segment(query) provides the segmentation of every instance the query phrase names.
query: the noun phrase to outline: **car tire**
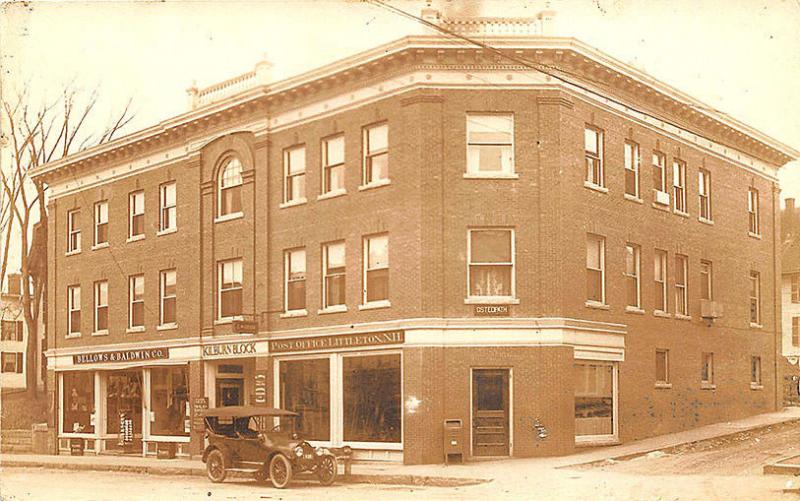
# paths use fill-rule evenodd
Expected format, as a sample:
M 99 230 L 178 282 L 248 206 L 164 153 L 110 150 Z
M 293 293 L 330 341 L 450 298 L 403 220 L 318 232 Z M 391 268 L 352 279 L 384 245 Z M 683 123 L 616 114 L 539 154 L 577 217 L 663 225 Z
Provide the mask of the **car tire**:
M 282 489 L 288 486 L 291 481 L 293 473 L 293 468 L 291 463 L 285 455 L 281 454 L 275 454 L 271 460 L 269 466 L 269 475 L 272 485 L 276 488 Z
M 320 460 L 317 469 L 317 475 L 322 486 L 331 486 L 335 481 L 338 474 L 338 465 L 335 456 L 331 455 L 324 455 Z
M 208 454 L 206 461 L 207 477 L 214 483 L 219 483 L 223 482 L 227 474 L 224 455 L 220 450 L 216 449 Z

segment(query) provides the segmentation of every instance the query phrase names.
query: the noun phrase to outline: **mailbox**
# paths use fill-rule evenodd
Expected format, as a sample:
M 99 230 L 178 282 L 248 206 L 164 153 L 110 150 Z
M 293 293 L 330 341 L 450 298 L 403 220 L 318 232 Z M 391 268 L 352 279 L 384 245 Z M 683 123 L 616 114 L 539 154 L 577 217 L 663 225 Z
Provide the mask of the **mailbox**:
M 83 456 L 85 448 L 85 442 L 83 438 L 71 438 L 69 441 L 70 451 L 71 456 Z
M 459 419 L 448 419 L 444 420 L 443 439 L 443 447 L 445 464 L 449 464 L 452 458 L 458 455 L 458 461 L 464 463 L 464 433 L 462 421 Z

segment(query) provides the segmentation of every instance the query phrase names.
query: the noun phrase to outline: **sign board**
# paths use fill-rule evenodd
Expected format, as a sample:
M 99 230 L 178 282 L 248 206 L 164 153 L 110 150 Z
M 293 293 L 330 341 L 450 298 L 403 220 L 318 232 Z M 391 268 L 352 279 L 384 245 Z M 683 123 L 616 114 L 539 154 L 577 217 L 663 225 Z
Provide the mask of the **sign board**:
M 202 347 L 204 357 L 209 357 L 237 355 L 256 355 L 256 342 L 252 341 L 250 342 L 227 343 L 208 345 Z
M 209 399 L 206 397 L 195 397 L 192 402 L 192 427 L 195 432 L 201 432 L 205 431 L 204 416 L 205 410 L 207 410 L 209 406 Z
M 254 321 L 238 320 L 234 320 L 232 326 L 233 332 L 238 333 L 256 334 L 258 330 L 258 323 Z
M 256 370 L 254 377 L 254 390 L 253 401 L 255 405 L 267 405 L 267 388 L 269 371 L 265 370 Z
M 269 349 L 271 353 L 335 349 L 344 348 L 353 348 L 369 346 L 400 344 L 404 343 L 404 330 L 399 330 L 381 332 L 337 335 L 331 336 L 320 336 L 270 341 Z
M 146 349 L 120 350 L 73 355 L 73 364 L 78 365 L 96 363 L 146 361 L 169 358 L 169 349 L 165 348 L 150 348 Z
M 484 317 L 504 317 L 509 316 L 510 312 L 510 307 L 507 305 L 474 305 L 474 315 Z

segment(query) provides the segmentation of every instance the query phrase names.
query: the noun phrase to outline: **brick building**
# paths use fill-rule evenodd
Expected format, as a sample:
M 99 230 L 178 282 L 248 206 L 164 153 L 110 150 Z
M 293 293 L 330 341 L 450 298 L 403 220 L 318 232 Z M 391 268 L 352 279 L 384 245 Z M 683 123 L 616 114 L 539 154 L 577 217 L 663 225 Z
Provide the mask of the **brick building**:
M 439 34 L 407 37 L 283 81 L 270 82 L 268 62 L 258 64 L 254 71 L 190 94 L 193 109 L 160 124 L 36 169 L 35 178 L 50 185 L 48 367 L 55 412 L 52 421 L 62 451 L 73 437 L 86 437 L 89 450 L 154 453 L 161 443 L 177 443 L 180 454 L 199 454 L 204 440 L 196 418 L 204 405 L 267 404 L 301 411 L 303 432 L 315 443 L 352 446 L 359 456 L 416 463 L 442 462 L 443 419 L 462 420 L 467 457 L 562 455 L 581 445 L 622 442 L 776 409 L 780 277 L 777 169 L 800 153 L 575 39 L 540 35 L 548 18 L 443 20 L 430 10 L 424 14 L 443 27 L 490 44 L 484 47 Z

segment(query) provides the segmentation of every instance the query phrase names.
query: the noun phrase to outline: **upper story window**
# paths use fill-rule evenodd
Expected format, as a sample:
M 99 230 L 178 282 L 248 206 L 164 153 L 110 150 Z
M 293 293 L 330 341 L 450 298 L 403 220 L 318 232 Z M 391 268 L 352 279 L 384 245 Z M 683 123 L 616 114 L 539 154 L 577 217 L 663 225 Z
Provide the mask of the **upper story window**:
M 759 193 L 755 188 L 748 188 L 748 204 L 749 226 L 749 233 L 755 236 L 760 235 L 760 216 L 759 212 L 760 208 Z
M 686 165 L 683 161 L 675 159 L 673 162 L 673 185 L 674 207 L 674 211 L 681 213 L 687 213 L 686 194 Z
M 80 335 L 81 329 L 81 291 L 80 286 L 76 285 L 72 286 L 69 286 L 67 292 L 68 311 L 67 326 L 67 336 Z
M 637 309 L 641 308 L 641 288 L 640 279 L 641 275 L 640 268 L 641 250 L 640 246 L 634 244 L 628 243 L 625 250 L 625 271 L 626 293 L 627 301 L 626 305 Z
M 306 154 L 305 146 L 298 146 L 284 150 L 284 191 L 283 204 L 298 203 L 306 201 L 306 176 Z
M 220 217 L 238 214 L 242 212 L 242 194 L 241 196 L 243 178 L 242 175 L 242 166 L 238 158 L 233 157 L 228 160 L 222 169 L 220 169 L 218 184 L 218 216 Z
M 666 165 L 666 155 L 657 151 L 653 151 L 652 157 L 653 177 L 653 186 L 656 191 L 667 194 L 667 205 L 668 203 L 667 176 Z M 656 201 L 660 203 L 657 199 Z
M 322 174 L 323 178 L 322 183 L 323 188 L 322 190 L 323 194 L 342 192 L 345 190 L 344 180 L 345 166 L 345 140 L 344 135 L 336 135 L 338 136 L 323 139 L 322 144 Z
M 159 231 L 162 232 L 172 231 L 176 229 L 176 182 L 170 182 L 160 185 L 160 214 Z
M 366 237 L 364 239 L 364 270 L 363 283 L 364 287 L 362 300 L 363 304 L 367 304 L 382 301 L 388 301 L 389 297 L 389 262 L 388 235 L 383 234 Z
M 760 304 L 761 300 L 760 289 L 760 273 L 751 270 L 749 275 L 750 283 L 750 323 L 753 325 L 761 325 L 761 311 Z
M 177 311 L 176 270 L 165 270 L 160 272 L 160 319 L 159 324 L 163 326 L 168 325 L 175 325 L 177 322 Z
M 218 263 L 218 319 L 228 319 L 236 317 L 242 314 L 243 295 L 243 264 L 241 259 L 223 261 Z
M 603 131 L 592 126 L 586 124 L 584 137 L 585 147 L 586 177 L 586 181 L 592 185 L 600 187 L 604 187 L 603 145 Z
M 108 330 L 108 281 L 99 281 L 94 283 L 94 333 L 106 333 Z
M 3 320 L 0 323 L 0 340 L 7 341 L 24 341 L 24 322 L 21 320 Z
M 711 175 L 709 171 L 701 168 L 698 172 L 698 188 L 699 200 L 700 218 L 708 221 L 712 221 L 711 189 Z
M 640 158 L 639 145 L 631 141 L 625 141 L 624 148 L 625 180 L 625 194 L 635 198 L 640 198 L 640 182 L 639 178 L 641 161 Z
M 654 307 L 656 311 L 664 312 L 668 312 L 668 303 L 667 264 L 668 258 L 667 251 L 655 249 L 654 268 L 655 294 L 655 302 Z
M 322 293 L 323 301 L 323 309 L 326 309 L 337 306 L 344 306 L 346 301 L 346 265 L 345 242 L 326 243 L 323 247 L 323 289 Z
M 144 216 L 145 204 L 144 191 L 138 191 L 129 194 L 129 238 L 134 238 L 144 236 Z
M 363 157 L 363 165 L 362 184 L 366 186 L 384 184 L 389 181 L 388 167 L 389 169 L 388 156 L 388 124 L 384 123 L 365 127 L 363 130 L 363 141 L 362 145 Z
M 300 248 L 285 251 L 285 311 L 304 311 L 306 308 L 306 252 L 304 248 Z
M 16 352 L 3 352 L 1 358 L 0 364 L 2 373 L 17 373 L 19 374 L 23 373 L 24 355 L 23 353 Z
M 800 317 L 796 316 L 792 318 L 792 324 L 791 341 L 793 347 L 800 347 Z
M 99 201 L 94 206 L 94 246 L 100 246 L 108 243 L 108 201 Z
M 587 234 L 586 245 L 586 258 L 587 278 L 586 287 L 587 301 L 592 303 L 605 304 L 605 238 L 601 236 L 592 234 Z
M 791 283 L 791 302 L 797 304 L 795 303 L 800 303 L 800 274 L 795 273 L 791 275 L 790 281 Z
M 706 260 L 701 260 L 700 265 L 700 298 L 706 300 L 713 300 L 713 267 L 711 262 Z
M 509 176 L 514 174 L 514 120 L 512 114 L 468 114 L 466 118 L 467 122 L 467 174 L 477 176 Z
M 129 276 L 129 328 L 140 328 L 144 327 L 144 285 L 145 279 L 144 275 Z
M 509 299 L 514 297 L 515 293 L 514 274 L 514 231 L 510 229 L 471 229 L 468 233 L 468 271 L 469 297 L 476 298 L 496 297 Z
M 78 209 L 67 212 L 67 253 L 78 252 L 81 250 L 81 240 L 80 217 L 80 210 Z
M 675 306 L 677 315 L 681 315 L 688 316 L 688 285 L 687 281 L 688 273 L 688 258 L 683 255 L 675 255 Z

